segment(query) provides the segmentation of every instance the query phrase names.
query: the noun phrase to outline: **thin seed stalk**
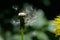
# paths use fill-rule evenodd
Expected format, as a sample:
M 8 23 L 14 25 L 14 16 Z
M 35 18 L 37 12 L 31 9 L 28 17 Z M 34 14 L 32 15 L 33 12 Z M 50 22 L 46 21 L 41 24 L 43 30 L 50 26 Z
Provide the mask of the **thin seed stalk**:
M 21 32 L 21 39 L 24 40 L 24 29 L 22 27 Z

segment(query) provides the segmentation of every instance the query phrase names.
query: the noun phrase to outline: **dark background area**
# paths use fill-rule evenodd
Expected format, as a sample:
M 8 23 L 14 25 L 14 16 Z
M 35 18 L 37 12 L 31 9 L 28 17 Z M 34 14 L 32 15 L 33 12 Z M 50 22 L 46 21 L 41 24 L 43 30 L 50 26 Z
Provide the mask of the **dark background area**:
M 56 17 L 56 14 L 57 16 L 60 12 L 60 1 L 58 0 L 49 0 L 51 1 L 51 5 L 47 7 L 48 6 L 43 5 L 42 0 L 0 0 L 0 10 L 3 11 L 5 9 L 13 9 L 11 8 L 13 4 L 14 5 L 18 5 L 20 8 L 21 9 L 24 3 L 28 3 L 33 5 L 35 8 L 40 9 L 44 9 L 42 10 L 46 13 L 45 14 L 49 20 L 54 19 L 52 18 Z

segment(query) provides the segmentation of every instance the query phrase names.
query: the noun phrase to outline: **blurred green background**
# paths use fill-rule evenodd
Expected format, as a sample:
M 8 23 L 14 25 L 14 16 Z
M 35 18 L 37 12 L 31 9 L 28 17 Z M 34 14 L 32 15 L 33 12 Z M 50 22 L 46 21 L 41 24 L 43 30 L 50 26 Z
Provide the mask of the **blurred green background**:
M 26 30 L 23 31 L 25 31 L 24 34 L 24 40 L 59 40 L 57 39 L 56 38 L 54 32 L 54 28 L 57 26 L 53 25 L 51 24 L 53 24 L 52 20 L 58 15 L 59 15 L 60 12 L 59 9 L 60 11 L 59 7 L 60 9 L 59 5 L 59 1 L 57 0 L 27 0 L 29 1 L 25 0 L 1 0 L 0 3 L 1 4 L 0 9 L 0 40 L 22 40 L 20 30 L 20 20 L 18 14 L 19 13 L 24 12 L 22 13 L 27 13 L 27 15 L 28 16 L 24 17 L 25 22 L 25 26 Z

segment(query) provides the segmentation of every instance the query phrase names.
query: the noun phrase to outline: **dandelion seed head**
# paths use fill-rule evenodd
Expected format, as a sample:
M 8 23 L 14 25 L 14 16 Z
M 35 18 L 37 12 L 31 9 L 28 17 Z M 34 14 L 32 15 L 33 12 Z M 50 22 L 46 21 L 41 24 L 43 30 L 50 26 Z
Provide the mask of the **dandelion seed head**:
M 44 17 L 44 13 L 42 9 L 39 9 L 37 10 L 33 8 L 33 6 L 29 4 L 24 4 L 23 8 L 22 8 L 22 11 L 20 13 L 18 13 L 18 16 L 25 16 L 24 19 L 25 20 L 25 27 L 34 26 L 35 25 L 35 28 L 40 28 L 47 23 L 46 22 L 43 17 Z M 21 19 L 18 19 L 16 20 L 13 18 L 14 21 L 12 22 L 11 23 L 17 27 L 18 25 L 20 25 L 20 21 L 16 21 Z M 26 15 L 26 16 L 25 16 Z M 20 27 L 20 26 L 19 26 Z

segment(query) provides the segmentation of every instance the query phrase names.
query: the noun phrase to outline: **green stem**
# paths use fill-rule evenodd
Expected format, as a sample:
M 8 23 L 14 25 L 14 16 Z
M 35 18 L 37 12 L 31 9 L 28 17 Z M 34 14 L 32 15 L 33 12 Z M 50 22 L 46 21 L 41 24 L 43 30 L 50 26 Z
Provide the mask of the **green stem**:
M 21 36 L 22 40 L 24 40 L 24 29 L 21 29 Z

